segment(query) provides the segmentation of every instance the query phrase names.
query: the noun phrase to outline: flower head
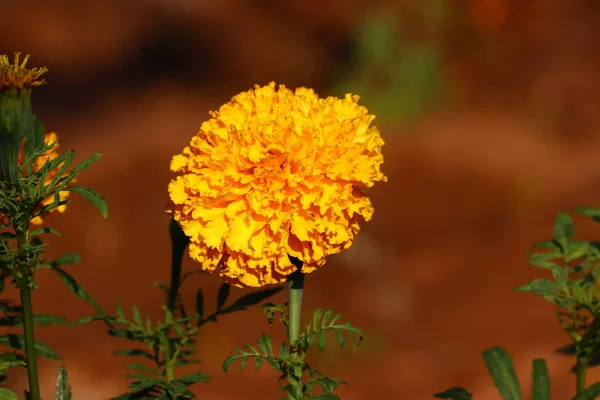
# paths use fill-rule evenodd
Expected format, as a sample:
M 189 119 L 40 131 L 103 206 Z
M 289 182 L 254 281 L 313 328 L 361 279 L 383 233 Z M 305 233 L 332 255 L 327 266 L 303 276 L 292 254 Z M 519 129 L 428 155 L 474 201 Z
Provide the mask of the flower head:
M 45 144 L 53 147 L 44 154 L 39 156 L 35 161 L 33 168 L 33 173 L 37 172 L 48 162 L 58 157 L 58 139 L 57 134 L 53 132 L 45 133 L 44 140 Z M 56 176 L 61 165 L 48 172 L 44 185 L 50 184 Z M 54 196 L 49 196 L 38 205 L 38 209 L 51 204 L 54 202 Z M 25 160 L 25 157 L 22 143 L 18 159 L 18 165 L 22 165 Z M 44 222 L 42 216 L 37 216 L 29 221 L 34 225 L 40 225 Z M 50 210 L 49 212 L 56 212 L 63 213 L 66 209 L 66 205 L 64 204 Z M 69 192 L 67 191 L 61 191 L 59 194 L 60 201 L 64 201 L 68 198 Z M 7 217 L 0 213 L 0 225 L 7 223 Z
M 27 69 L 26 65 L 30 55 L 25 56 L 24 60 L 20 63 L 20 52 L 15 53 L 14 63 L 11 65 L 7 56 L 5 55 L 0 55 L 0 90 L 3 91 L 13 89 L 21 90 L 29 87 L 33 87 L 43 85 L 47 81 L 39 78 L 48 71 L 46 67 Z
M 370 187 L 386 178 L 380 169 L 383 159 L 381 149 L 384 143 L 377 128 L 370 125 L 375 117 L 358 104 L 358 96 L 348 94 L 342 99 L 332 97 L 319 98 L 312 89 L 300 88 L 292 91 L 284 86 L 271 84 L 238 94 L 210 116 L 180 155 L 173 156 L 170 170 L 181 173 L 169 183 L 170 211 L 190 240 L 189 250 L 192 258 L 200 262 L 204 270 L 213 271 L 219 266 L 222 279 L 236 286 L 259 286 L 283 282 L 296 268 L 290 260 L 290 255 L 302 261 L 302 272 L 309 273 L 324 265 L 327 257 L 350 247 L 359 229 L 360 219 L 370 220 L 374 208 L 358 187 Z

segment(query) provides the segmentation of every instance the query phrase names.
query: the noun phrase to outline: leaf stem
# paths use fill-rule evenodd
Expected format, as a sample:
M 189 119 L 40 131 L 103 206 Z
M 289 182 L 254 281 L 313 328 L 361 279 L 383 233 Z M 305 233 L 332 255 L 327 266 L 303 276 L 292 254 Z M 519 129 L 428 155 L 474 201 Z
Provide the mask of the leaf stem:
M 300 333 L 301 311 L 304 282 L 304 275 L 301 271 L 301 263 L 297 270 L 289 276 L 287 284 L 288 288 L 288 339 L 291 350 L 291 361 L 299 361 L 299 354 L 296 348 Z M 289 373 L 287 377 L 289 385 L 291 398 L 297 400 L 303 399 L 302 374 L 303 376 L 303 362 L 295 362 L 294 370 Z
M 24 340 L 29 384 L 30 400 L 40 400 L 40 393 L 36 354 L 34 333 L 33 314 L 30 280 L 30 276 L 31 272 L 21 270 L 21 276 L 16 280 L 20 291 L 21 304 L 23 311 L 23 322 Z M 17 232 L 17 244 L 20 249 L 27 243 L 27 231 Z

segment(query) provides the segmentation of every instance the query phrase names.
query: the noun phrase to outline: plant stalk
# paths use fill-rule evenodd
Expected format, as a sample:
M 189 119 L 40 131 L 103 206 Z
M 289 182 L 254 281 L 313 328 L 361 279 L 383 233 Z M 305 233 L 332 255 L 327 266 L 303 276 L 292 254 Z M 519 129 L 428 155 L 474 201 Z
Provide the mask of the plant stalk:
M 586 390 L 586 382 L 587 370 L 589 365 L 589 361 L 587 357 L 578 356 L 576 366 L 576 393 L 578 394 Z
M 288 290 L 288 340 L 291 349 L 295 347 L 300 335 L 301 310 L 304 282 L 304 276 L 299 267 L 297 271 L 293 273 L 289 276 L 287 284 Z M 302 363 L 299 361 L 296 367 L 287 378 L 291 388 L 290 394 L 293 399 L 298 400 L 303 399 L 302 386 Z M 299 355 L 297 351 L 291 350 L 291 359 L 297 361 Z
M 33 320 L 33 312 L 31 292 L 32 292 L 29 280 L 31 272 L 21 269 L 19 279 L 16 279 L 19 289 L 23 314 L 23 326 L 25 350 L 29 384 L 30 400 L 40 400 L 40 391 L 38 373 Z M 26 231 L 17 233 L 17 244 L 20 249 L 27 243 L 27 233 Z

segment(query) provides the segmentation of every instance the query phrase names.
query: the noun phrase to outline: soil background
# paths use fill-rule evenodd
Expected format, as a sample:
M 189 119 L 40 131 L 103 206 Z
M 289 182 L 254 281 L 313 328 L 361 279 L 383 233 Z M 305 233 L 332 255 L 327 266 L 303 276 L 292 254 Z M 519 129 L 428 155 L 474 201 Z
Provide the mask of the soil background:
M 455 386 L 465 386 L 479 399 L 499 399 L 480 356 L 483 349 L 502 344 L 512 355 L 527 398 L 532 358 L 548 359 L 554 399 L 569 399 L 574 393 L 573 359 L 555 353 L 568 339 L 554 318 L 555 307 L 534 296 L 517 293 L 511 289 L 545 273 L 528 266 L 526 253 L 535 242 L 550 238 L 555 213 L 584 205 L 598 205 L 600 196 L 600 24 L 600 2 L 559 0 L 468 0 L 442 1 L 290 0 L 286 1 L 216 0 L 207 1 L 128 0 L 85 1 L 3 0 L 0 30 L 0 54 L 31 53 L 30 66 L 47 65 L 49 84 L 34 92 L 34 109 L 49 131 L 59 132 L 62 149 L 76 148 L 80 159 L 99 151 L 105 154 L 79 181 L 103 194 L 109 202 L 109 217 L 106 221 L 88 204 L 77 197 L 64 215 L 47 219 L 64 237 L 52 239 L 52 255 L 75 251 L 84 256 L 84 263 L 67 268 L 105 308 L 112 310 L 117 296 L 125 307 L 136 303 L 144 315 L 159 318 L 160 292 L 150 284 L 169 279 L 168 219 L 164 213 L 170 158 L 184 147 L 208 114 L 237 93 L 272 80 L 293 87 L 306 84 L 324 95 L 332 94 L 337 78 L 349 71 L 362 80 L 352 43 L 365 16 L 382 12 L 402 26 L 405 40 L 436 52 L 445 84 L 444 100 L 427 106 L 411 119 L 399 121 L 391 116 L 377 120 L 386 142 L 384 169 L 390 181 L 371 190 L 376 212 L 348 253 L 332 258 L 323 270 L 306 277 L 305 314 L 318 307 L 334 309 L 365 331 L 365 344 L 356 350 L 329 350 L 313 355 L 313 361 L 324 373 L 345 379 L 351 384 L 338 390 L 344 400 L 389 399 L 431 399 L 433 393 Z M 193 387 L 199 398 L 219 400 L 260 400 L 276 398 L 277 375 L 269 369 L 223 372 L 220 365 L 232 349 L 255 341 L 262 331 L 281 337 L 255 309 L 227 316 L 202 330 L 198 346 L 202 362 L 196 367 L 213 376 L 212 383 Z M 69 328 L 40 328 L 37 338 L 53 347 L 64 359 L 78 400 L 105 400 L 125 391 L 124 364 L 134 361 L 110 353 L 129 344 L 107 336 L 99 323 Z M 35 312 L 61 314 L 73 319 L 93 313 L 93 308 L 73 296 L 54 274 L 42 271 L 34 295 Z M 199 275 L 183 288 L 184 301 L 192 306 L 198 286 L 204 288 L 208 308 L 220 283 L 217 275 Z M 44 398 L 52 398 L 55 377 L 62 362 L 42 361 L 40 366 Z M 600 233 L 599 226 L 576 217 L 576 235 L 590 240 Z M 9 387 L 22 393 L 27 377 L 22 369 L 9 374 Z M 420 7 L 424 3 L 443 5 L 444 16 L 432 18 L 435 8 Z M 422 28 L 434 18 L 435 34 Z M 600 379 L 598 370 L 590 371 L 590 380 Z M 185 271 L 196 266 L 186 258 Z

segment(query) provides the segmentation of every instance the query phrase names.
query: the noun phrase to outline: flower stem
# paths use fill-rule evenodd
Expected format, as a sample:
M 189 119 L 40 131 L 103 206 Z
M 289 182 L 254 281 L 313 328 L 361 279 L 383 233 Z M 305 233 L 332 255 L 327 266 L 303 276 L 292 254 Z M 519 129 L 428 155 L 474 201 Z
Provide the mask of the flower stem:
M 290 348 L 294 348 L 299 338 L 300 334 L 301 309 L 304 281 L 304 276 L 299 267 L 298 270 L 290 275 L 287 282 L 288 290 L 288 339 Z M 291 357 L 292 361 L 298 361 L 293 371 L 287 377 L 290 384 L 290 395 L 292 399 L 297 400 L 303 399 L 302 384 L 302 380 L 303 370 L 302 372 L 303 362 L 299 358 L 298 351 L 291 350 Z
M 40 400 L 40 393 L 35 345 L 32 301 L 29 271 L 22 271 L 20 277 L 16 280 L 19 288 L 23 315 L 22 314 L 23 321 L 24 341 L 27 367 L 29 384 L 30 400 Z M 19 248 L 25 245 L 27 238 L 27 231 L 17 233 L 17 243 Z
M 576 366 L 576 393 L 578 394 L 582 392 L 586 389 L 586 378 L 589 361 L 587 357 L 578 356 Z

